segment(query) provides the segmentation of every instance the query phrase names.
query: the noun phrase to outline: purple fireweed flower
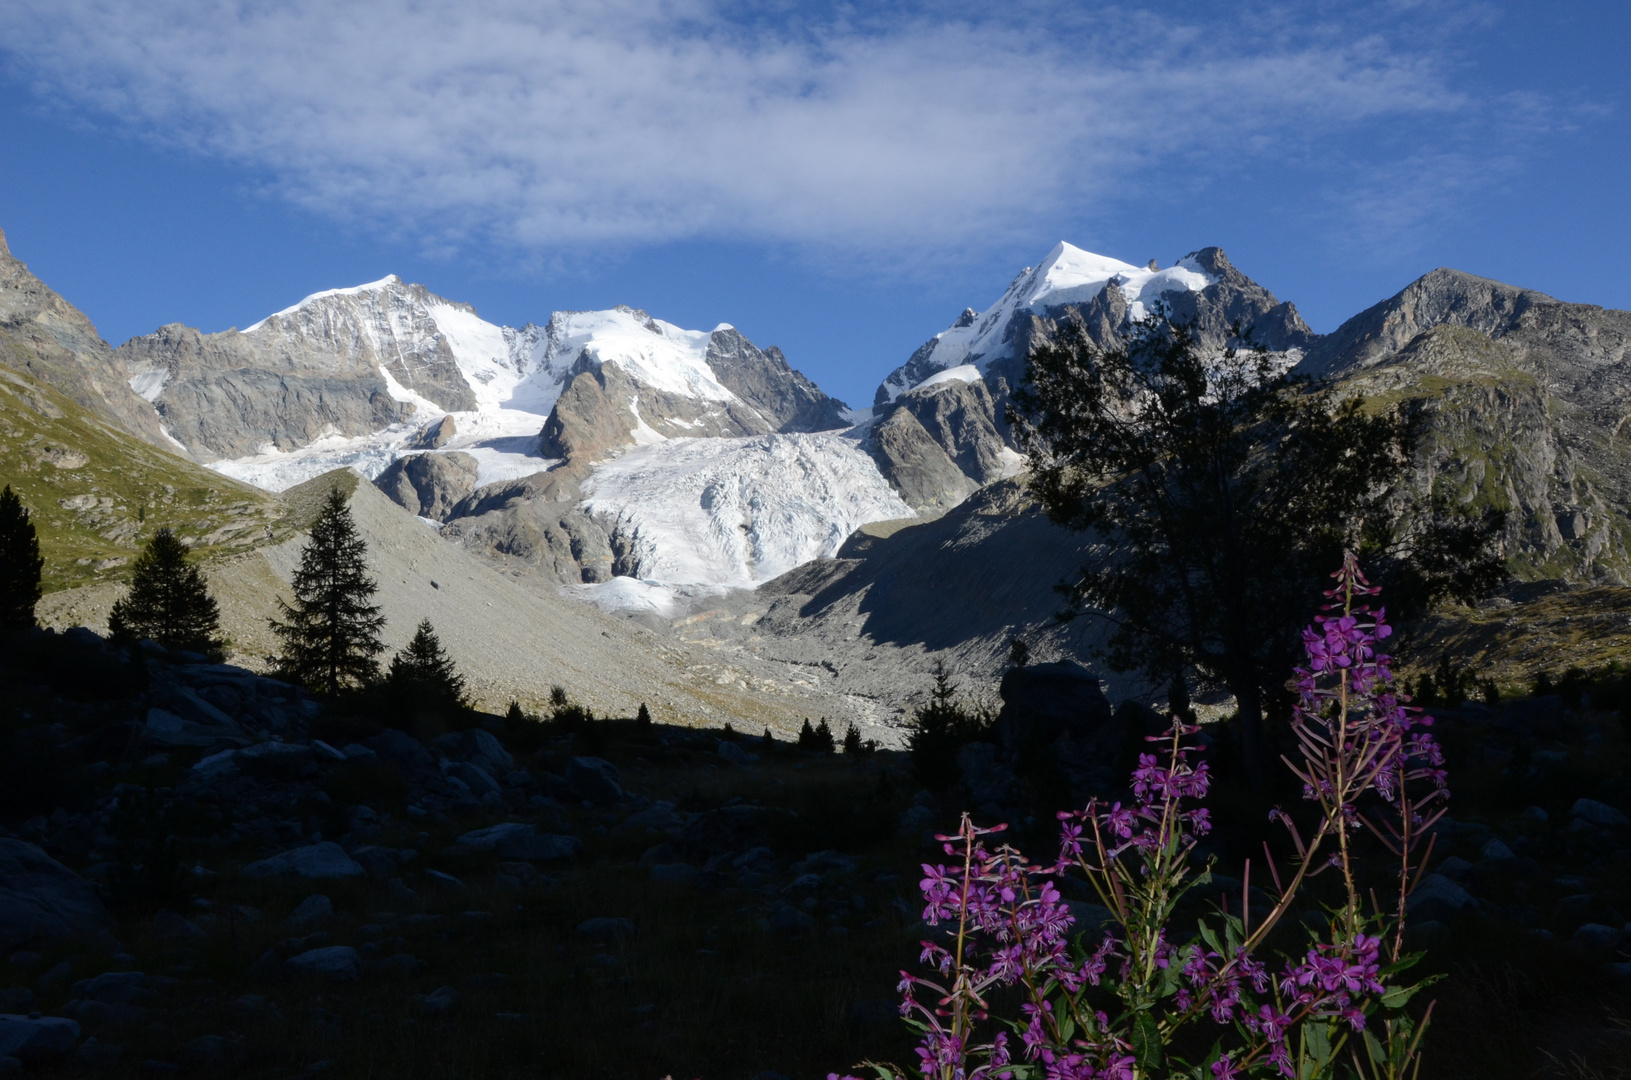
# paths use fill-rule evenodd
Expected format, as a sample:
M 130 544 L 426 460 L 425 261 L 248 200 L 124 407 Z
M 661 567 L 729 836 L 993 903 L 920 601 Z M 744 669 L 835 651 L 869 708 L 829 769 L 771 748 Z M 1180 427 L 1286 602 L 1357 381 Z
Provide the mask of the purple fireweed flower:
M 1226 1055 L 1211 1064 L 1210 1070 L 1215 1080 L 1236 1080 L 1244 1075 L 1238 1068 L 1230 1056 Z

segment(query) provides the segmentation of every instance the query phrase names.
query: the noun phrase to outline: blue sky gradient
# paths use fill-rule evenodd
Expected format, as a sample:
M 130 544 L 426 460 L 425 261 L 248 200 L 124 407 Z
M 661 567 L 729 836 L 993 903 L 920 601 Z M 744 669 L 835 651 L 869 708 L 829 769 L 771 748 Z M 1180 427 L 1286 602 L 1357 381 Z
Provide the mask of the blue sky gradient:
M 1200 3 L 1159 9 L 1017 4 L 996 19 L 964 5 L 796 5 L 489 3 L 211 5 L 15 0 L 0 15 L 0 219 L 13 251 L 117 342 L 172 321 L 214 330 L 247 325 L 311 292 L 397 274 L 514 326 L 556 311 L 630 304 L 692 329 L 730 321 L 853 405 L 868 404 L 879 379 L 966 306 L 983 307 L 1059 239 L 1139 264 L 1214 243 L 1323 332 L 1435 266 L 1448 265 L 1581 302 L 1631 308 L 1631 127 L 1627 103 L 1631 5 L 1394 3 L 1242 5 L 1220 22 Z

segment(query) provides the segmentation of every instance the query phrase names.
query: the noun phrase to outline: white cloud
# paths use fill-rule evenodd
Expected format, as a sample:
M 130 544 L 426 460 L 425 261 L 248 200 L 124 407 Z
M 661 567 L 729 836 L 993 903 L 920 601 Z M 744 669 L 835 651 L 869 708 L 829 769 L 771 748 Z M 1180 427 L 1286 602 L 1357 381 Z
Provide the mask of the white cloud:
M 1268 37 L 1265 18 L 1228 27 L 1185 24 L 1135 12 L 1020 3 L 991 17 L 935 6 L 856 19 L 847 9 L 764 18 L 697 0 L 213 0 L 10 0 L 0 12 L 0 48 L 47 92 L 106 112 L 148 134 L 267 171 L 287 197 L 345 219 L 422 232 L 428 245 L 495 239 L 528 250 L 701 237 L 766 241 L 865 255 L 906 248 L 918 254 L 980 248 L 1041 213 L 1117 200 L 1139 186 L 1181 185 L 1242 151 L 1397 116 L 1455 115 L 1469 109 L 1430 54 L 1400 53 L 1381 39 L 1324 23 Z

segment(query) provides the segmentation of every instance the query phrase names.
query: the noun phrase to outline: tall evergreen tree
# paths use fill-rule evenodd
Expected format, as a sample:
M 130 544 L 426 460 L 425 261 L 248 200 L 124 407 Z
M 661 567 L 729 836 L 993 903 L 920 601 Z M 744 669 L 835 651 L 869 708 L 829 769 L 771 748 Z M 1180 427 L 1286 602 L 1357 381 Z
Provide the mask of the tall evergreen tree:
M 221 646 L 218 607 L 198 567 L 187 560 L 188 550 L 169 528 L 161 528 L 136 559 L 129 591 L 113 605 L 109 620 L 110 637 L 126 644 L 146 637 L 167 648 L 217 654 Z
M 393 657 L 386 678 L 388 688 L 416 711 L 459 712 L 468 707 L 465 681 L 443 649 L 429 619 L 420 621 L 413 639 Z
M 42 594 L 41 575 L 43 564 L 35 527 L 30 519 L 30 513 L 8 484 L 0 494 L 0 631 L 28 630 L 35 626 L 35 608 Z
M 279 601 L 284 620 L 270 620 L 271 627 L 281 640 L 282 653 L 277 662 L 285 674 L 306 686 L 332 695 L 347 685 L 368 683 L 378 677 L 377 657 L 385 648 L 378 635 L 386 620 L 370 602 L 378 585 L 367 573 L 366 544 L 358 534 L 344 494 L 334 488 L 316 520 L 293 581 L 294 605 Z

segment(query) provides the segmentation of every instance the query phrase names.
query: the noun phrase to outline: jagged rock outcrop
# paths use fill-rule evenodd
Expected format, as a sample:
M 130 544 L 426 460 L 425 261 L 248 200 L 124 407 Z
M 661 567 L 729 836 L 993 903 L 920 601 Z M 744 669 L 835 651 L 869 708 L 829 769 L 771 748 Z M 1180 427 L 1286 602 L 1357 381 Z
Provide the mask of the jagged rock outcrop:
M 1167 271 L 1125 265 L 1061 244 L 1036 268 L 1021 272 L 1000 300 L 982 314 L 967 308 L 949 329 L 923 345 L 879 386 L 873 411 L 879 416 L 870 446 L 881 467 L 914 506 L 953 505 L 975 487 L 1001 475 L 1017 457 L 1004 418 L 1011 388 L 1024 380 L 1028 356 L 1068 321 L 1082 322 L 1093 342 L 1112 348 L 1137 319 L 1163 305 L 1174 318 L 1192 321 L 1202 348 L 1220 350 L 1232 343 L 1235 326 L 1246 328 L 1258 344 L 1295 357 L 1317 339 L 1290 302 L 1283 302 L 1235 268 L 1221 249 L 1211 246 L 1188 254 Z M 916 424 L 900 415 L 909 410 Z
M 328 434 L 353 436 L 371 433 L 412 416 L 413 406 L 395 400 L 378 368 L 359 357 L 332 353 L 264 352 L 256 341 L 233 330 L 211 335 L 177 323 L 122 344 L 117 352 L 150 396 L 171 435 L 200 460 L 211 461 L 254 455 L 267 449 L 294 450 Z
M 428 423 L 414 436 L 409 445 L 412 449 L 423 450 L 430 450 L 442 448 L 457 435 L 457 427 L 454 417 L 450 415 L 445 415 Z
M 440 453 L 417 453 L 395 460 L 374 481 L 375 485 L 395 502 L 417 516 L 445 522 L 456 505 L 475 492 L 479 469 L 477 460 L 469 454 L 453 451 Z
M 567 382 L 540 434 L 541 454 L 587 465 L 624 447 L 660 438 L 735 437 L 824 430 L 845 426 L 847 409 L 789 366 L 778 349 L 760 350 L 729 325 L 707 333 L 684 331 L 633 308 L 620 307 L 608 312 L 555 314 L 548 328 L 547 365 L 566 371 Z
M 448 411 L 473 409 L 477 402 L 438 319 L 474 318 L 474 311 L 393 276 L 370 285 L 316 295 L 241 332 L 234 329 L 210 335 L 175 323 L 127 342 L 116 351 L 138 387 L 159 412 L 169 433 L 204 461 L 253 455 L 269 445 L 283 451 L 298 448 L 325 434 L 366 435 L 411 416 L 415 405 L 398 399 L 404 390 Z M 394 397 L 391 380 L 401 388 Z
M 983 379 L 945 378 L 901 394 L 873 428 L 869 445 L 881 472 L 913 507 L 948 507 L 956 504 L 977 488 L 1002 476 L 1016 456 L 1008 447 L 1006 424 L 1000 417 L 992 393 Z M 1006 395 L 1006 382 L 1000 392 Z
M 1371 310 L 1344 327 L 1363 320 L 1345 348 L 1311 357 L 1311 364 L 1342 364 L 1341 389 L 1381 401 L 1414 400 L 1424 409 L 1424 432 L 1415 464 L 1417 488 L 1472 508 L 1495 507 L 1509 511 L 1504 540 L 1509 564 L 1520 577 L 1625 583 L 1631 579 L 1631 444 L 1622 428 L 1631 408 L 1631 313 L 1544 300 L 1540 295 L 1445 271 L 1436 271 L 1404 292 L 1386 314 Z M 1446 297 L 1441 286 L 1470 284 L 1486 303 L 1467 303 L 1468 290 Z M 1413 330 L 1401 349 L 1382 351 Z M 1434 294 L 1449 303 L 1420 303 Z
M 1521 327 L 1524 315 L 1538 305 L 1560 305 L 1558 301 L 1548 295 L 1441 267 L 1416 280 L 1399 293 L 1353 317 L 1309 348 L 1298 372 L 1318 376 L 1339 376 L 1374 364 L 1398 352 L 1418 335 L 1437 326 L 1457 326 L 1475 330 L 1496 339 Z
M 481 554 L 534 567 L 564 583 L 600 583 L 614 577 L 616 557 L 606 528 L 577 507 L 580 494 L 572 471 L 564 470 L 485 486 L 455 506 L 442 536 Z
M 0 362 L 32 376 L 62 393 L 78 405 L 121 430 L 151 444 L 173 450 L 175 445 L 164 437 L 154 410 L 131 390 L 129 376 L 122 359 L 104 342 L 88 318 L 38 279 L 9 251 L 4 234 L 0 231 Z
M 779 433 L 828 431 L 849 426 L 844 403 L 826 396 L 813 382 L 790 366 L 778 347 L 760 350 L 733 328 L 723 327 L 710 334 L 705 360 L 721 383 L 753 408 Z

